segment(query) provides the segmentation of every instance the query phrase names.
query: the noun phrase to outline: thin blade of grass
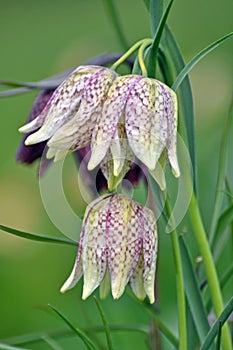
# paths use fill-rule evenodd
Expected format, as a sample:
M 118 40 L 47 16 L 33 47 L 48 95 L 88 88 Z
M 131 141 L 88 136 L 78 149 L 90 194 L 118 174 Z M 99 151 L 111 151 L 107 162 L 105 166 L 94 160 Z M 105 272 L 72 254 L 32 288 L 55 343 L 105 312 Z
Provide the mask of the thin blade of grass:
M 6 344 L 0 343 L 0 349 L 3 350 L 27 350 L 29 349 L 21 348 L 17 347 L 8 345 Z
M 183 237 L 181 236 L 179 239 L 181 255 L 182 260 L 183 270 L 185 285 L 185 290 L 191 313 L 199 338 L 200 342 L 203 342 L 204 339 L 209 330 L 209 326 L 207 317 L 201 295 L 198 282 L 196 277 L 187 246 Z
M 151 26 L 152 37 L 154 37 L 161 19 L 163 11 L 163 0 L 150 0 L 150 2 L 148 8 L 150 14 L 150 18 Z
M 156 32 L 154 36 L 153 43 L 152 43 L 148 61 L 148 76 L 154 78 L 155 78 L 156 74 L 156 65 L 157 61 L 158 49 L 160 43 L 161 37 L 163 33 L 170 10 L 174 0 L 170 0 L 170 1 L 160 20 L 158 25 L 157 26 Z
M 213 43 L 209 45 L 209 46 L 205 48 L 194 57 L 182 70 L 177 77 L 172 87 L 172 88 L 175 92 L 179 87 L 185 78 L 196 64 L 207 55 L 212 51 L 218 47 L 220 45 L 229 39 L 233 36 L 233 32 L 227 34 Z
M 225 125 L 222 136 L 219 155 L 218 174 L 216 187 L 214 205 L 210 228 L 208 235 L 209 237 L 210 246 L 213 247 L 215 239 L 219 232 L 218 230 L 221 229 L 220 225 L 223 225 L 226 220 L 227 223 L 227 216 L 230 216 L 230 212 L 226 213 L 225 218 L 223 216 L 219 218 L 221 208 L 223 199 L 223 191 L 225 183 L 226 164 L 227 160 L 227 149 L 231 128 L 233 116 L 233 104 L 232 102 L 230 109 L 227 120 L 226 119 Z M 228 221 L 230 218 L 228 217 Z
M 40 242 L 52 243 L 65 244 L 73 245 L 77 246 L 78 242 L 65 238 L 55 237 L 47 236 L 34 233 L 30 233 L 11 228 L 3 225 L 0 225 L 0 230 L 4 231 L 4 232 L 12 234 L 19 237 L 35 241 Z
M 56 350 L 63 350 L 63 348 L 52 338 L 47 335 L 44 335 L 46 336 L 42 336 L 44 337 L 42 338 L 44 342 L 48 344 L 51 349 Z
M 193 169 L 193 186 L 195 194 L 198 190 L 197 177 L 196 146 L 195 138 L 194 121 L 194 115 L 193 100 L 190 82 L 188 76 L 186 76 L 179 90 L 179 106 L 180 104 L 179 113 L 179 123 L 178 127 L 182 137 L 184 138 L 186 131 L 187 138 L 187 142 L 191 160 Z M 173 65 L 175 71 L 176 77 L 185 65 L 182 55 L 178 46 L 168 26 L 166 26 L 164 38 L 162 42 L 161 50 L 163 46 L 164 51 L 164 55 L 169 58 L 168 67 L 164 67 L 165 71 L 166 72 L 170 71 L 169 66 Z M 170 81 L 170 87 L 172 84 Z
M 110 332 L 110 328 L 104 313 L 103 308 L 102 308 L 100 303 L 96 296 L 94 296 L 94 300 L 98 309 L 100 315 L 104 326 L 106 337 L 108 348 L 108 350 L 113 350 L 113 346 Z
M 218 221 L 216 231 L 214 236 L 215 238 L 216 239 L 227 227 L 228 226 L 233 222 L 233 205 L 232 205 L 227 209 L 225 210 L 219 218 Z M 214 240 L 213 243 L 214 245 Z
M 98 350 L 97 348 L 90 338 L 80 329 L 74 326 L 73 325 L 59 310 L 50 304 L 48 306 L 61 318 L 74 333 L 75 334 L 82 340 L 88 350 Z
M 233 310 L 233 296 L 228 302 L 224 309 L 220 315 L 217 319 L 212 327 L 209 331 L 203 343 L 200 348 L 200 350 L 208 350 L 210 346 L 214 341 L 215 337 L 218 335 L 219 331 L 219 327 L 223 328 L 222 327 L 229 317 Z

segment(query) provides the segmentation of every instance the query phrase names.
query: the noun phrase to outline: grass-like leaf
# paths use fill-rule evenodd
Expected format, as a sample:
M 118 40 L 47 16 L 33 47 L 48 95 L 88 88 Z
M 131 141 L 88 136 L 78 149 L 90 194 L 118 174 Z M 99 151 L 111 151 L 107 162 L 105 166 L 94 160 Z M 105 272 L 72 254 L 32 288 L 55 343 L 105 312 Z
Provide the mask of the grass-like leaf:
M 27 349 L 18 347 L 12 346 L 6 344 L 0 343 L 0 350 L 29 350 Z
M 218 221 L 217 227 L 216 230 L 214 237 L 217 238 L 221 232 L 223 232 L 227 227 L 229 225 L 233 222 L 233 205 L 230 206 L 230 207 L 223 212 Z
M 14 88 L 16 89 L 12 89 L 0 92 L 0 97 L 6 97 L 15 95 L 27 92 L 33 89 L 54 89 L 58 87 L 68 76 L 76 67 L 73 67 L 61 73 L 36 82 L 28 82 L 9 80 L 0 80 L 0 85 Z M 108 65 L 106 64 L 116 61 L 122 55 L 118 53 L 111 53 L 109 54 L 101 54 L 92 58 L 89 60 L 82 63 L 84 65 Z M 132 62 L 129 58 L 126 62 L 131 68 L 133 64 Z
M 190 82 L 187 75 L 179 89 L 179 101 L 180 109 L 179 115 L 183 118 L 179 118 L 179 131 L 184 139 L 185 131 L 187 135 L 187 141 L 191 160 L 193 169 L 193 185 L 194 191 L 196 194 L 198 189 L 197 182 L 197 173 L 196 150 L 195 134 L 194 125 L 194 117 L 193 100 Z M 164 39 L 161 46 L 161 50 L 163 48 L 165 57 L 169 58 L 168 66 L 163 67 L 167 75 L 173 67 L 176 77 L 185 65 L 182 55 L 178 46 L 168 26 L 166 26 Z M 170 86 L 172 85 L 170 82 Z M 172 67 L 169 66 L 172 65 Z
M 209 236 L 210 247 L 213 247 L 215 239 L 219 232 L 223 231 L 228 224 L 233 218 L 233 210 L 231 216 L 231 209 L 227 210 L 227 212 L 223 213 L 219 219 L 220 212 L 222 205 L 224 184 L 225 184 L 226 169 L 227 155 L 227 149 L 231 128 L 233 116 L 233 104 L 232 102 L 230 109 L 228 117 L 226 121 L 222 136 L 220 148 L 218 170 L 218 174 L 215 195 L 214 205 L 210 228 L 208 236 Z
M 174 0 L 170 0 L 170 1 L 160 20 L 159 24 L 157 26 L 156 32 L 154 36 L 153 43 L 152 43 L 148 61 L 148 76 L 154 78 L 156 74 L 156 67 L 158 51 L 159 44 L 166 24 L 167 18 Z
M 229 317 L 233 310 L 233 296 L 228 302 L 223 311 L 217 319 L 212 327 L 208 333 L 203 343 L 200 348 L 200 350 L 209 350 L 210 345 L 212 344 L 215 338 L 219 333 L 219 327 L 223 328 L 222 327 Z
M 73 245 L 77 246 L 78 243 L 77 242 L 66 238 L 54 237 L 42 235 L 34 233 L 30 233 L 11 228 L 3 225 L 0 225 L 0 230 L 14 235 L 19 237 L 35 241 L 40 242 L 52 243 L 65 244 Z
M 183 272 L 185 284 L 185 290 L 191 313 L 200 341 L 202 343 L 204 339 L 209 330 L 209 326 L 207 317 L 201 296 L 199 287 L 198 283 L 187 247 L 185 242 L 182 236 L 179 239 L 181 255 L 182 259 Z
M 163 11 L 163 0 L 150 0 L 150 2 L 148 8 L 150 15 L 151 27 L 152 37 L 154 37 L 161 19 Z
M 175 92 L 179 87 L 185 78 L 196 64 L 207 55 L 212 51 L 218 47 L 220 45 L 229 39 L 233 36 L 233 32 L 231 33 L 229 33 L 216 41 L 205 48 L 194 57 L 182 70 L 177 77 L 172 87 L 172 88 Z
M 110 328 L 106 318 L 102 307 L 99 301 L 96 296 L 94 296 L 94 300 L 98 309 L 100 315 L 104 326 L 106 337 L 108 348 L 108 350 L 113 350 L 113 346 L 110 332 Z
M 74 326 L 59 310 L 50 304 L 49 303 L 49 307 L 64 321 L 73 332 L 75 334 L 82 340 L 88 350 L 98 350 L 97 348 L 90 338 L 86 335 L 84 331 Z
M 48 344 L 51 349 L 56 350 L 63 350 L 63 348 L 52 338 L 47 335 L 44 335 L 43 338 L 42 338 L 45 343 Z

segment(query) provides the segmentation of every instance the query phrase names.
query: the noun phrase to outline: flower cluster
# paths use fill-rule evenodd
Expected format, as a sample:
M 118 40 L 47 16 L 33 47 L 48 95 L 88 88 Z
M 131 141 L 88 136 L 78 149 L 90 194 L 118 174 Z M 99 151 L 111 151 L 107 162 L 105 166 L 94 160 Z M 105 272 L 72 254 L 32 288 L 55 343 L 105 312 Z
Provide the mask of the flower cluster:
M 135 172 L 135 159 L 148 169 L 162 190 L 166 187 L 164 174 L 166 163 L 169 162 L 174 176 L 178 177 L 180 173 L 176 153 L 177 121 L 177 100 L 175 92 L 158 80 L 138 75 L 119 76 L 114 70 L 100 66 L 79 66 L 52 94 L 38 114 L 34 113 L 29 123 L 19 129 L 26 134 L 25 145 L 38 145 L 48 146 L 47 158 L 57 161 L 65 157 L 68 151 L 76 151 L 79 159 L 86 161 L 86 172 L 90 172 L 98 166 L 107 181 L 107 186 L 110 191 L 114 190 L 126 175 L 136 175 L 136 182 L 141 172 Z M 147 294 L 151 303 L 154 303 L 154 285 L 157 250 L 157 232 L 156 223 L 153 212 L 123 195 L 117 194 L 106 194 L 93 202 L 87 207 L 83 223 L 76 262 L 71 274 L 61 290 L 63 292 L 75 285 L 83 275 L 84 279 L 83 298 L 84 300 L 100 285 L 101 297 L 105 296 L 110 286 L 115 300 L 121 296 L 128 281 L 138 299 L 144 299 Z
M 108 183 L 109 187 L 112 191 L 121 181 L 130 168 L 135 156 L 150 170 L 163 190 L 165 186 L 165 181 L 159 165 L 160 160 L 163 168 L 167 157 L 175 176 L 179 176 L 179 170 L 176 153 L 177 105 L 176 95 L 170 88 L 157 80 L 135 75 L 118 76 L 112 69 L 96 66 L 80 66 L 63 82 L 53 94 L 41 113 L 31 122 L 20 128 L 20 132 L 31 132 L 40 129 L 27 137 L 25 144 L 30 145 L 49 140 L 47 144 L 49 148 L 46 157 L 57 160 L 64 158 L 68 151 L 81 149 L 91 144 L 91 155 L 88 165 L 88 170 L 93 170 L 99 163 Z
M 114 195 L 106 195 L 97 199 L 88 206 L 85 213 L 80 239 L 76 261 L 72 273 L 61 289 L 62 293 L 73 287 L 79 280 L 84 275 L 83 299 L 85 299 L 101 284 L 101 296 L 103 297 L 107 294 L 110 284 L 106 280 L 110 279 L 113 298 L 118 299 L 123 293 L 126 285 L 129 280 L 132 290 L 139 299 L 144 299 L 147 294 L 150 302 L 154 303 L 154 284 L 157 249 L 157 231 L 155 219 L 151 210 L 142 206 L 123 195 L 116 194 Z

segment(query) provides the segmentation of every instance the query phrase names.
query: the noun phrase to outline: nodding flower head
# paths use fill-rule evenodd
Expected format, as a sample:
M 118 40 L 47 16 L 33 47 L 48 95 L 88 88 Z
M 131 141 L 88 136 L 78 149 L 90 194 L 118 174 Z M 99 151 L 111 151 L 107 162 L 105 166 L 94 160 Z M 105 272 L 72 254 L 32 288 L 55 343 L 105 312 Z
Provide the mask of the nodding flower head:
M 151 210 L 144 207 L 123 195 L 118 194 L 102 196 L 90 204 L 86 210 L 82 228 L 76 261 L 72 273 L 61 289 L 61 293 L 75 286 L 83 274 L 84 280 L 83 293 L 82 298 L 85 299 L 100 285 L 100 296 L 105 297 L 111 285 L 112 294 L 114 299 L 118 299 L 123 293 L 126 285 L 129 281 L 133 291 L 138 298 L 142 300 L 148 295 L 150 302 L 154 303 L 154 285 L 156 265 L 157 247 L 157 230 L 155 218 Z
M 20 132 L 31 132 L 39 128 L 39 130 L 28 136 L 25 142 L 26 146 L 46 140 L 49 148 L 47 158 L 63 159 L 68 150 L 77 150 L 91 144 L 91 155 L 88 165 L 88 170 L 93 170 L 99 163 L 107 180 L 109 188 L 114 189 L 129 170 L 135 156 L 150 170 L 162 189 L 166 187 L 163 171 L 168 158 L 171 165 L 173 173 L 177 178 L 180 174 L 176 152 L 177 122 L 177 101 L 175 92 L 158 80 L 137 75 L 118 76 L 114 71 L 108 68 L 97 66 L 80 66 L 58 87 L 39 116 L 30 123 L 20 128 Z

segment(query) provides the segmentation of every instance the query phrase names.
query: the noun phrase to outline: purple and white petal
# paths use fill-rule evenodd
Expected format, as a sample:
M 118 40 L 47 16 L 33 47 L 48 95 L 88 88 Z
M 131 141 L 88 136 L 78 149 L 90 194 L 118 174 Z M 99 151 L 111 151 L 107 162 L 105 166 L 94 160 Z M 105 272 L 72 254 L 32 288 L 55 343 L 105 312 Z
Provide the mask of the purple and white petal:
M 107 218 L 106 236 L 107 248 L 107 257 L 109 273 L 110 273 L 112 293 L 114 299 L 118 299 L 123 294 L 125 287 L 137 265 L 140 254 L 142 242 L 142 237 L 140 237 L 140 232 L 138 231 L 137 216 L 133 207 L 133 202 L 123 195 L 116 195 L 112 197 Z
M 104 158 L 118 128 L 119 121 L 124 115 L 125 104 L 132 87 L 135 85 L 138 80 L 143 78 L 139 76 L 128 75 L 122 76 L 116 78 L 109 90 L 108 95 L 103 107 L 102 113 L 95 126 L 92 137 L 91 146 L 92 154 L 88 166 L 88 170 L 93 170 Z

